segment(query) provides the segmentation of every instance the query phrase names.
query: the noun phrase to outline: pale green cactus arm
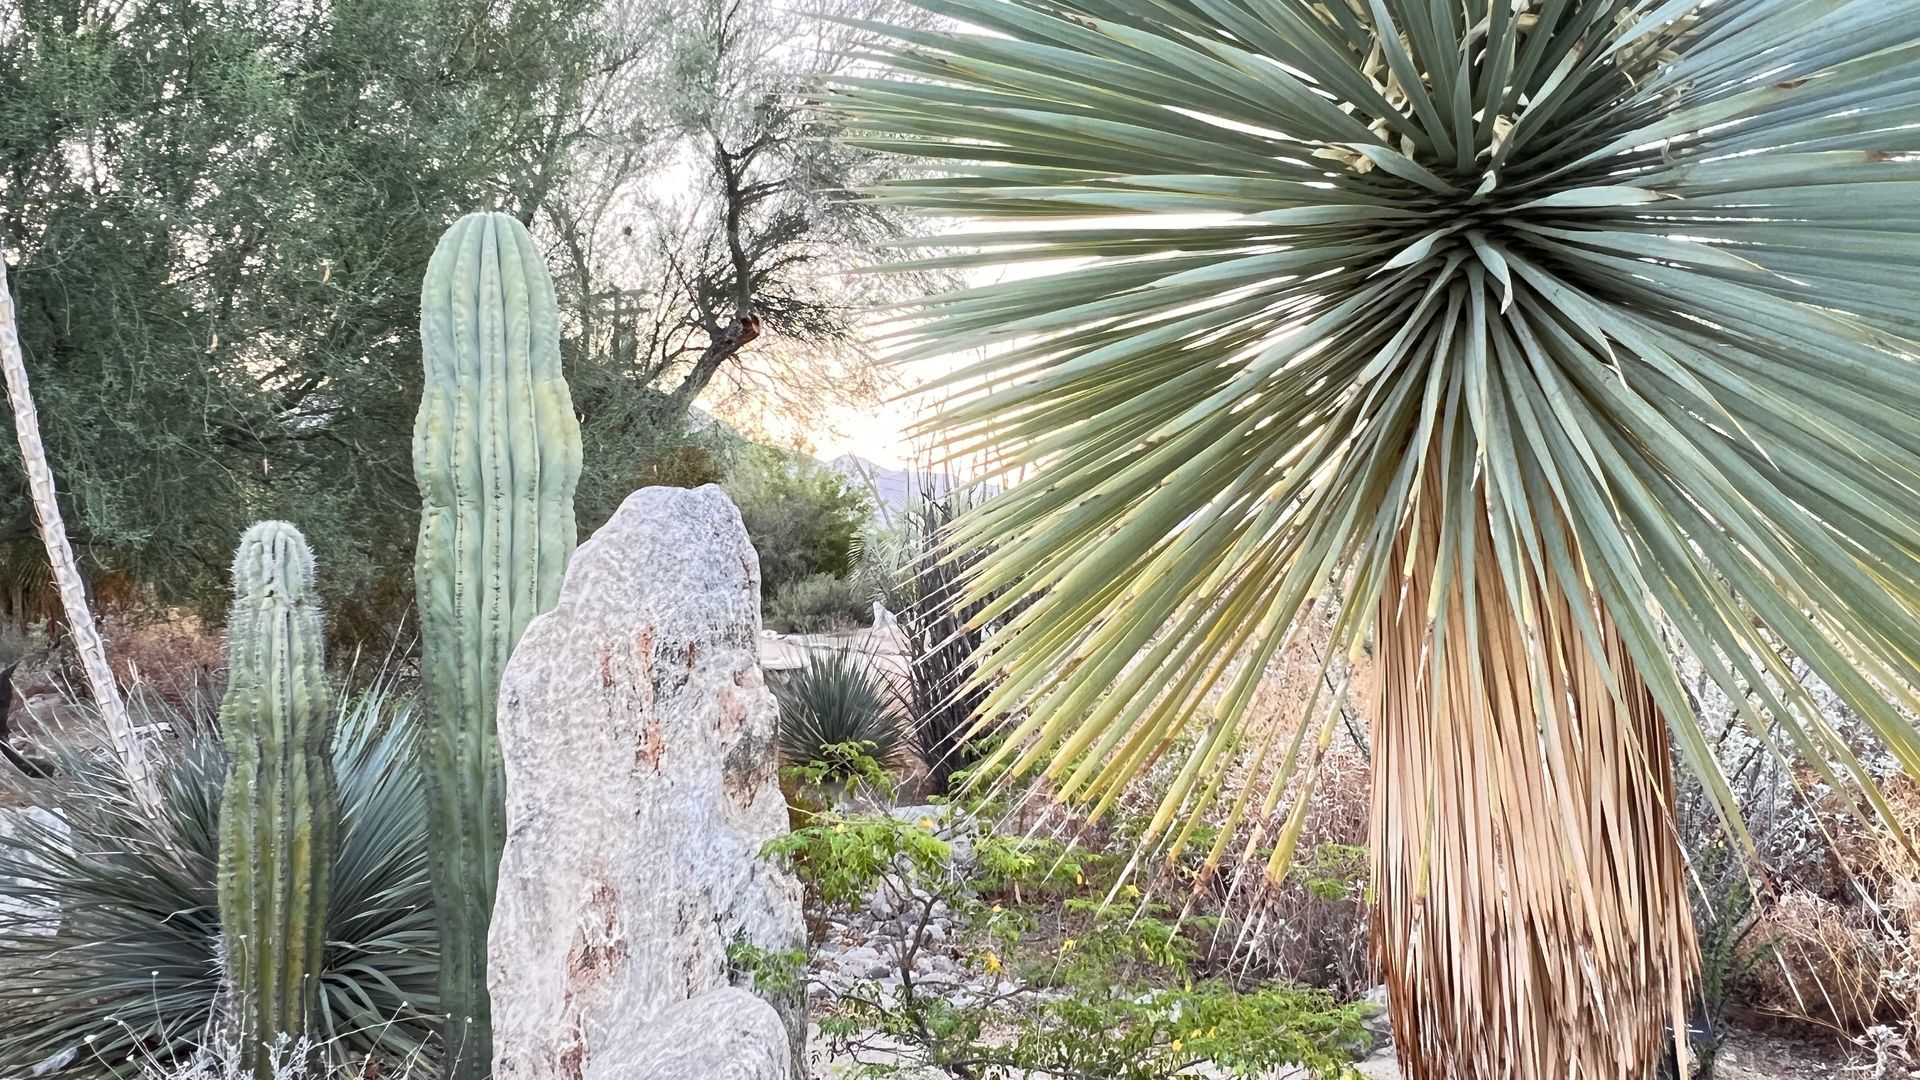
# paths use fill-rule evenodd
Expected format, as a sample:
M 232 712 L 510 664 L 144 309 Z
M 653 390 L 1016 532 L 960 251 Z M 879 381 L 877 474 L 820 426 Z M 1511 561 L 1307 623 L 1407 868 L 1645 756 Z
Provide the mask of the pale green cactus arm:
M 219 710 L 228 766 L 220 814 L 219 901 L 233 1024 L 244 1057 L 258 1080 L 271 1080 L 279 1036 L 298 1044 L 313 1022 L 324 961 L 326 910 L 338 832 L 338 802 L 331 753 L 334 712 L 324 668 L 323 625 L 313 582 L 313 556 L 299 531 L 286 522 L 268 521 L 253 525 L 242 538 L 233 567 L 234 600 L 228 624 L 228 687 Z
M 429 726 L 423 749 L 431 785 L 432 871 L 442 938 L 442 1002 L 448 1014 L 448 1071 L 452 1080 L 485 1076 L 491 1063 L 491 1021 L 486 986 L 486 941 L 505 832 L 502 769 L 495 727 L 495 705 L 502 670 L 529 619 L 553 605 L 577 538 L 573 500 L 581 459 L 580 431 L 561 371 L 557 307 L 549 274 L 526 229 L 510 215 L 476 212 L 453 224 L 434 251 L 423 286 L 422 319 L 425 385 L 414 437 L 414 465 L 423 503 L 416 569 Z

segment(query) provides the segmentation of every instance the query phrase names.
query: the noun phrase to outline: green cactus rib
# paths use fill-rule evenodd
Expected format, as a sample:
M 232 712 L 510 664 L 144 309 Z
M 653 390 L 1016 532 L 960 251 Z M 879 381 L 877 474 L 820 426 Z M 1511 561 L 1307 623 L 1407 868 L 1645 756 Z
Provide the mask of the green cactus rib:
M 414 467 L 423 503 L 416 567 L 429 730 L 423 746 L 431 793 L 431 870 L 442 937 L 441 984 L 450 1080 L 485 1076 L 491 1065 L 491 1011 L 486 986 L 486 942 L 505 833 L 502 766 L 495 725 L 496 698 L 503 668 L 529 619 L 552 606 L 577 539 L 573 495 L 581 464 L 580 430 L 561 370 L 557 307 L 549 274 L 525 227 L 508 214 L 476 212 L 453 224 L 434 250 L 422 289 L 422 327 L 425 385 L 414 437 Z
M 338 834 L 338 798 L 331 754 L 334 711 L 324 668 L 323 624 L 313 583 L 313 556 L 299 531 L 283 521 L 255 523 L 243 536 L 233 566 L 234 601 L 228 624 L 229 677 L 219 713 L 228 762 L 221 806 L 218 895 L 235 1036 L 252 1073 L 261 1080 L 272 1078 L 279 1036 L 298 1043 L 315 1017 L 324 958 L 326 913 Z

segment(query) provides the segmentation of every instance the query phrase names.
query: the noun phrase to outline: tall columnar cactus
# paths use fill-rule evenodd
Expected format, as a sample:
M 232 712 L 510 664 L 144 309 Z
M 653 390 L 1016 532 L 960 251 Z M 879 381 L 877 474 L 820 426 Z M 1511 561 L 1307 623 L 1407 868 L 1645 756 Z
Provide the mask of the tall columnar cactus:
M 453 1080 L 484 1076 L 491 1065 L 491 1020 L 486 985 L 486 943 L 505 831 L 502 772 L 494 709 L 503 668 L 529 619 L 553 605 L 577 537 L 572 498 L 581 463 L 580 433 L 560 364 L 557 306 L 548 272 L 524 226 L 504 213 L 474 213 L 455 223 L 436 246 L 423 287 L 421 320 L 426 381 L 414 436 L 414 465 L 423 505 L 416 564 L 429 730 L 423 747 L 431 786 L 431 868 L 442 937 L 441 1001 L 448 1014 L 448 1071 Z
M 300 1040 L 315 1014 L 323 959 L 329 886 L 338 833 L 337 790 L 331 757 L 333 708 L 324 670 L 322 622 L 313 585 L 313 556 L 299 531 L 283 521 L 255 523 L 243 536 L 233 566 L 234 601 L 229 621 L 229 685 L 219 710 L 228 762 L 220 815 L 219 898 L 227 972 L 239 1045 L 259 1080 L 270 1079 L 278 1036 Z

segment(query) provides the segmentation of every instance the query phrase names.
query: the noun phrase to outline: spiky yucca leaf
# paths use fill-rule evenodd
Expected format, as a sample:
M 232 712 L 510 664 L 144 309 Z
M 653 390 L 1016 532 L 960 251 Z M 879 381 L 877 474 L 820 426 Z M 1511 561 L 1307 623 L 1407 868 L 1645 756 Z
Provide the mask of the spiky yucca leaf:
M 1852 748 L 1829 726 L 1787 665 L 1796 655 L 1872 728 L 1909 774 L 1920 774 L 1920 668 L 1920 314 L 1910 282 L 1920 259 L 1920 34 L 1905 0 L 917 0 L 960 27 L 951 33 L 896 30 L 880 77 L 847 81 L 842 105 L 862 144 L 928 160 L 938 171 L 875 197 L 1001 225 L 918 242 L 914 267 L 1057 260 L 1054 272 L 929 298 L 898 343 L 902 358 L 992 350 L 941 383 L 962 395 L 937 421 L 950 447 L 1038 474 L 976 514 L 965 534 L 994 544 L 975 590 L 1043 594 L 989 646 L 1006 673 L 987 707 L 1027 715 L 1009 749 L 1101 808 L 1169 746 L 1191 745 L 1150 833 L 1162 839 L 1217 795 L 1223 756 L 1263 669 L 1310 614 L 1337 600 L 1335 656 L 1379 633 L 1375 855 L 1382 901 L 1377 938 L 1415 1075 L 1633 1075 L 1659 1047 L 1657 1011 L 1687 993 L 1693 954 L 1670 832 L 1666 731 L 1731 821 L 1733 805 L 1676 678 L 1662 629 L 1670 624 L 1766 740 L 1886 808 Z M 1259 752 L 1308 769 L 1331 710 Z M 1279 828 L 1274 861 L 1285 860 L 1298 815 Z
M 218 820 L 225 765 L 219 736 L 193 708 L 181 711 L 135 699 L 148 725 L 170 725 L 181 738 L 157 745 L 163 816 L 156 822 L 130 799 L 118 764 L 69 749 L 58 753 L 59 777 L 38 782 L 0 776 L 21 798 L 52 810 L 71 833 L 28 825 L 0 846 L 0 1074 L 25 1076 L 47 1060 L 66 1062 L 44 1073 L 51 1077 L 121 1075 L 172 1064 L 204 1049 L 222 1001 L 217 892 Z M 425 795 L 412 759 L 415 726 L 411 699 L 385 680 L 340 702 L 333 753 L 340 783 L 341 832 L 331 885 L 325 961 L 314 1029 L 330 1055 L 379 1057 L 388 1064 L 430 1069 L 429 1042 L 436 1012 L 437 942 L 425 865 Z M 47 908 L 63 912 L 56 932 L 44 933 Z
M 901 695 L 890 674 L 870 655 L 832 648 L 807 651 L 800 667 L 778 673 L 768 682 L 778 709 L 780 752 L 785 765 L 834 764 L 849 747 L 861 745 L 865 756 L 885 764 L 899 758 L 904 745 Z

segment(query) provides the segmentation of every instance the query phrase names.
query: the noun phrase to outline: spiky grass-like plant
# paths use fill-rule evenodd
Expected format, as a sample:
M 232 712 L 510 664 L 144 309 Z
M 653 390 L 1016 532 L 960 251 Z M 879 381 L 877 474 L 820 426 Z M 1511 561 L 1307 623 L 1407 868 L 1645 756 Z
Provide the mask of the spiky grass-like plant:
M 1919 775 L 1920 588 L 1920 304 L 1920 27 L 1905 0 L 917 0 L 956 24 L 949 33 L 898 29 L 875 77 L 845 80 L 841 105 L 861 144 L 923 159 L 935 174 L 877 191 L 876 198 L 1001 225 L 909 244 L 965 249 L 906 261 L 913 268 L 1056 260 L 1052 272 L 928 298 L 900 340 L 903 358 L 996 347 L 945 382 L 962 393 L 937 421 L 951 449 L 1037 472 L 960 530 L 994 548 L 973 587 L 1040 597 L 988 646 L 1008 671 L 986 708 L 1027 714 L 1006 752 L 1102 808 L 1168 747 L 1189 747 L 1149 836 L 1179 843 L 1229 771 L 1221 765 L 1263 668 L 1307 617 L 1336 604 L 1334 657 L 1374 642 L 1376 953 L 1387 975 L 1404 1064 L 1414 1078 L 1644 1076 L 1690 991 L 1696 962 L 1671 814 L 1670 746 L 1733 820 L 1728 788 L 1691 716 L 1661 630 L 1669 623 L 1768 744 L 1796 750 L 1829 782 L 1847 772 L 1884 815 L 1884 800 L 1787 667 L 1798 656 Z M 1229 826 L 1258 811 L 1277 864 L 1288 859 L 1306 799 L 1281 787 L 1231 801 Z M 1321 700 L 1290 737 L 1257 749 L 1310 781 L 1335 710 Z
M 84 1077 L 141 1073 L 195 1055 L 221 1027 L 222 988 L 217 880 L 220 801 L 226 767 L 219 736 L 200 715 L 162 711 L 148 702 L 143 724 L 170 724 L 179 740 L 155 744 L 163 813 L 156 821 L 132 800 L 119 763 L 68 750 L 57 756 L 58 777 L 33 783 L 0 776 L 0 783 L 23 783 L 18 795 L 52 811 L 70 831 L 29 824 L 0 846 L 0 937 L 0 1075 Z M 437 945 L 425 860 L 425 793 L 412 759 L 415 723 L 411 701 L 385 682 L 340 702 L 334 747 L 342 818 L 332 877 L 321 987 L 311 1028 L 337 1066 L 367 1054 L 418 1070 L 432 1067 L 427 1052 L 437 1013 Z M 46 933 L 49 908 L 61 911 L 56 931 Z M 63 1058 L 66 1063 L 43 1074 L 35 1066 Z
M 974 761 L 973 747 L 966 738 L 986 689 L 977 678 L 976 656 L 990 629 L 973 621 L 991 598 L 969 596 L 965 578 L 985 553 L 977 548 L 956 549 L 950 542 L 955 523 L 964 513 L 983 502 L 983 492 L 958 486 L 941 493 L 928 483 L 907 512 L 908 552 L 897 617 L 909 664 L 908 701 L 914 748 L 929 769 L 930 792 L 946 796 L 955 773 Z
M 898 759 L 903 746 L 903 718 L 899 692 L 872 656 L 843 649 L 808 650 L 800 667 L 775 674 L 768 682 L 777 706 L 781 757 L 787 766 L 835 765 L 857 746 L 863 756 L 886 765 Z

